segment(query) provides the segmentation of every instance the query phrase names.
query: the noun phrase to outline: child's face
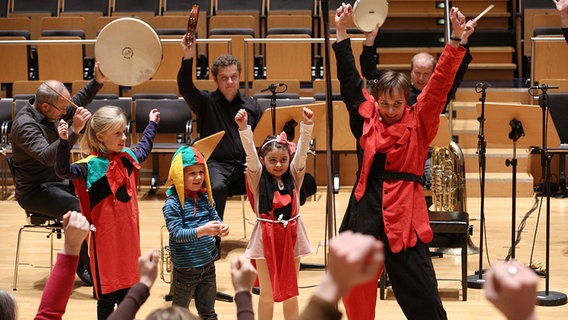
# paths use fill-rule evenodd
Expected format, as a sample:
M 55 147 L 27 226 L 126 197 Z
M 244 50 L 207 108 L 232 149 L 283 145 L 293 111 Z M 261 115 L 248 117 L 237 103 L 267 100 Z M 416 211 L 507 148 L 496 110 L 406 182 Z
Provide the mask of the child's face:
M 262 163 L 270 174 L 275 178 L 279 178 L 288 170 L 289 166 L 290 156 L 288 150 L 282 148 L 278 148 L 267 152 L 264 156 L 260 158 Z
M 96 135 L 98 140 L 103 143 L 108 153 L 117 152 L 121 152 L 125 145 L 127 138 L 125 133 L 126 127 L 124 123 L 118 127 L 112 130 L 110 130 L 104 133 L 97 133 Z
M 203 164 L 196 164 L 194 165 L 188 166 L 184 168 L 184 185 L 185 191 L 189 191 L 196 192 L 202 189 L 205 176 L 205 170 Z

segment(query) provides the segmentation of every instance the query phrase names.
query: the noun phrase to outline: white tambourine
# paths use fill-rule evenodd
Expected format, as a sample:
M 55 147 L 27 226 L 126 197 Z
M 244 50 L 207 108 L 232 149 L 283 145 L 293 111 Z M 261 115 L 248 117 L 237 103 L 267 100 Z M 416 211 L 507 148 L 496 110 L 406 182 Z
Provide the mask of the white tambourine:
M 364 32 L 370 32 L 374 29 L 377 24 L 382 25 L 386 19 L 388 14 L 388 2 L 385 0 L 356 0 L 356 1 L 353 7 L 353 15 L 352 13 L 353 20 L 358 29 Z

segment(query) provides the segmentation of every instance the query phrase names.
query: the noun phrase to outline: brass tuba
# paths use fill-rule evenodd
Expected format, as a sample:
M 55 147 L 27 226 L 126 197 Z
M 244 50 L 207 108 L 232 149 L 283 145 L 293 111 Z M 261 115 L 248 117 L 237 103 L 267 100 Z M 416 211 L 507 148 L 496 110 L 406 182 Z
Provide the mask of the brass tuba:
M 434 147 L 432 155 L 432 184 L 431 188 L 432 192 L 433 211 L 449 212 L 456 211 L 467 212 L 466 203 L 467 195 L 466 190 L 465 167 L 465 161 L 463 153 L 460 147 L 452 140 L 449 145 L 445 147 Z M 475 246 L 471 239 L 471 233 L 468 236 L 468 254 L 474 254 L 479 252 L 479 248 Z M 448 254 L 455 255 L 460 255 L 461 249 L 456 249 L 448 248 L 441 251 Z
M 166 225 L 161 226 L 161 248 L 159 257 L 160 259 L 160 278 L 166 283 L 171 284 L 172 280 L 173 270 L 173 266 L 170 255 L 169 241 L 168 237 L 169 237 Z M 164 244 L 164 236 L 168 242 L 168 244 Z
M 454 141 L 451 141 L 449 146 L 443 147 L 435 147 L 432 154 L 432 186 L 431 186 L 434 211 L 459 211 L 466 212 L 466 192 L 465 169 L 465 162 L 462 150 L 459 147 Z

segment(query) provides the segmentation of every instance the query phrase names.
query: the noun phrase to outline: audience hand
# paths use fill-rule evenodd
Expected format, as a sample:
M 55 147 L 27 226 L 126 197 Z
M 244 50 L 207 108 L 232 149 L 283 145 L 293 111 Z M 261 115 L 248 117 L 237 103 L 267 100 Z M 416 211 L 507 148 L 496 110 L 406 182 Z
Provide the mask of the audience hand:
M 147 253 L 139 257 L 138 261 L 138 265 L 140 276 L 140 282 L 147 286 L 150 289 L 153 285 L 157 277 L 158 269 L 158 253 L 156 249 L 152 249 Z
M 89 110 L 83 107 L 78 107 L 75 112 L 74 116 L 73 117 L 73 121 L 71 126 L 73 131 L 76 133 L 74 134 L 79 134 L 84 127 L 86 123 L 90 118 L 91 114 Z
M 312 110 L 306 107 L 305 107 L 301 110 L 303 110 L 303 122 L 306 124 L 312 124 L 313 122 L 313 120 L 314 114 Z
M 63 140 L 68 140 L 68 124 L 62 119 L 60 119 L 58 126 L 58 131 L 59 137 Z
M 90 225 L 86 218 L 80 213 L 75 211 L 68 211 L 63 217 L 64 241 L 64 245 L 61 253 L 66 255 L 73 256 L 78 256 L 80 253 L 81 247 L 84 240 L 89 231 L 89 227 Z
M 534 309 L 536 302 L 536 295 L 537 277 L 532 270 L 524 266 L 517 261 L 513 260 L 502 264 L 493 264 L 491 268 L 485 275 L 485 297 L 492 303 L 510 320 L 521 320 L 536 319 Z
M 239 130 L 243 130 L 247 129 L 248 123 L 248 115 L 245 109 L 240 109 L 237 113 L 235 117 L 235 121 L 239 127 Z
M 149 120 L 155 122 L 155 123 L 159 123 L 160 119 L 160 111 L 159 113 L 158 109 L 155 108 L 151 110 L 149 114 Z
M 369 235 L 364 235 L 347 231 L 341 233 L 335 238 L 330 241 L 329 248 L 328 269 L 325 275 L 323 276 L 315 295 L 328 302 L 335 303 L 353 286 L 364 283 L 376 277 L 383 264 L 384 258 L 383 246 L 382 242 Z
M 231 265 L 231 277 L 235 293 L 246 291 L 249 292 L 251 291 L 255 281 L 257 277 L 257 271 L 248 260 L 242 256 L 237 256 L 232 259 Z

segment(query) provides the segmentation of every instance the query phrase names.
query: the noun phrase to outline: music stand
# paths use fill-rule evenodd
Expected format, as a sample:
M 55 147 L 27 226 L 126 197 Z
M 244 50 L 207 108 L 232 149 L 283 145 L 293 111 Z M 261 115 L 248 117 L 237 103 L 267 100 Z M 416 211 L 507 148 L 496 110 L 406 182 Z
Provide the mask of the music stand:
M 541 136 L 541 129 L 539 124 L 533 120 L 537 119 L 541 113 L 540 107 L 532 105 L 491 103 L 487 103 L 486 108 L 487 117 L 486 124 L 488 130 L 491 134 L 486 135 L 489 145 L 493 146 L 497 145 L 502 146 L 509 145 L 511 140 L 513 141 L 513 155 L 512 159 L 507 159 L 505 163 L 508 166 L 512 165 L 512 208 L 511 215 L 512 219 L 511 226 L 511 246 L 506 260 L 515 259 L 516 235 L 515 237 L 516 223 L 516 191 L 517 161 L 516 154 L 517 146 L 524 148 L 528 148 L 539 144 Z
M 315 104 L 306 104 L 291 106 L 284 106 L 275 108 L 276 112 L 275 116 L 275 124 L 274 128 L 277 135 L 282 132 L 285 126 L 289 121 L 294 120 L 299 124 L 303 118 L 303 107 L 310 108 L 314 114 L 314 123 L 313 134 L 317 133 L 320 125 L 325 122 L 325 103 L 317 103 Z M 273 109 L 269 108 L 264 111 L 254 131 L 254 141 L 256 146 L 258 147 L 263 143 L 267 136 L 272 135 L 273 131 L 272 117 L 273 113 Z M 295 135 L 294 140 L 297 142 L 299 135 Z

